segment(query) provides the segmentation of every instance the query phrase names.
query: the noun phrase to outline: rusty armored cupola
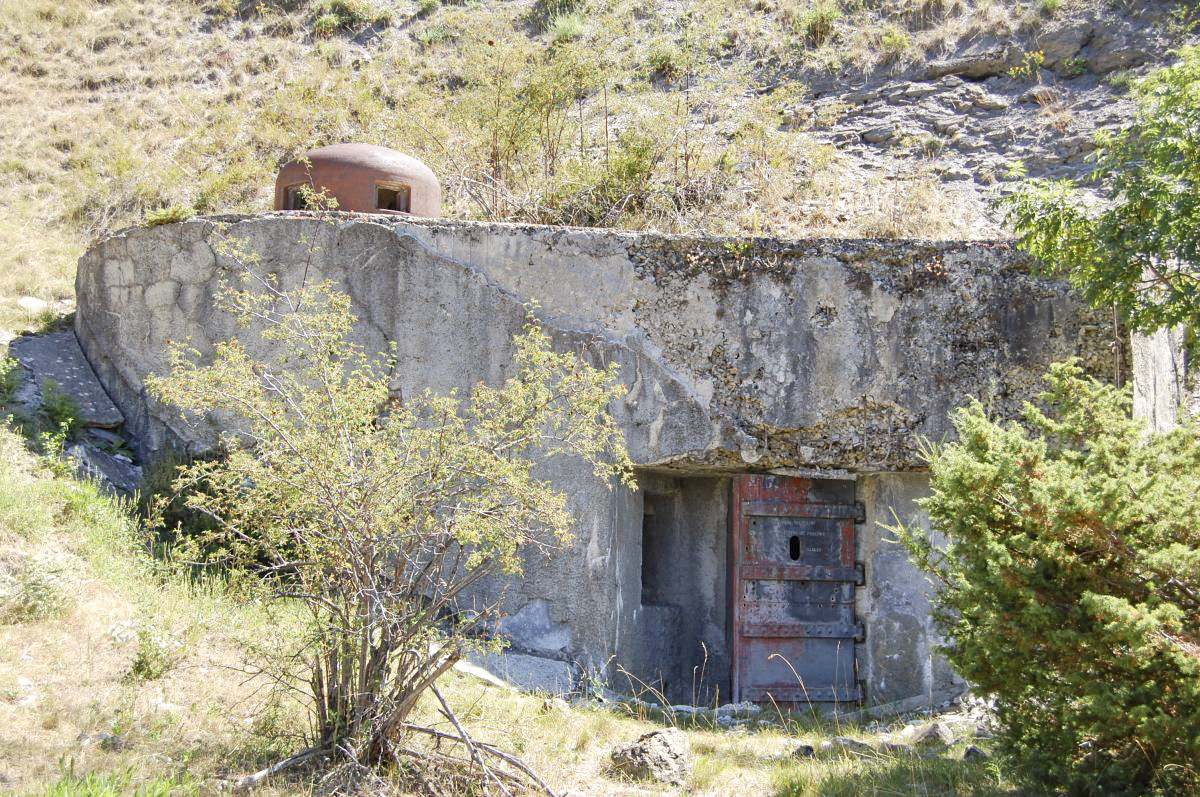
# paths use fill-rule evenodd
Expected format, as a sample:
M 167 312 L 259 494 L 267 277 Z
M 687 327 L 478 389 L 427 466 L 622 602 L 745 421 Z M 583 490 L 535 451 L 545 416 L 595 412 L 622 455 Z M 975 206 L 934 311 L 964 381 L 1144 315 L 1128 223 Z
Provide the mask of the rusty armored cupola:
M 357 212 L 393 214 L 400 213 L 426 217 L 440 216 L 441 187 L 433 171 L 420 161 L 390 148 L 360 143 L 345 143 L 316 148 L 285 164 L 280 170 L 276 180 L 274 206 L 276 210 L 306 210 L 303 187 L 308 186 L 317 191 L 325 191 L 337 200 L 339 210 Z

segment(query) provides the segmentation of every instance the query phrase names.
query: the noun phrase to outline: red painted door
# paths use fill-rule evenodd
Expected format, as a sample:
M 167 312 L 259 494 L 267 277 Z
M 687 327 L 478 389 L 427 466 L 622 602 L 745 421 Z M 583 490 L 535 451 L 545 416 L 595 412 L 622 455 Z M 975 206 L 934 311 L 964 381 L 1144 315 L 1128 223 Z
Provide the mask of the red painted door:
M 862 695 L 855 664 L 855 643 L 863 635 L 854 613 L 855 587 L 862 582 L 863 569 L 855 563 L 855 524 L 861 511 L 853 500 L 853 483 L 756 474 L 736 477 L 733 488 L 733 692 L 736 699 L 796 706 L 812 703 L 861 701 Z

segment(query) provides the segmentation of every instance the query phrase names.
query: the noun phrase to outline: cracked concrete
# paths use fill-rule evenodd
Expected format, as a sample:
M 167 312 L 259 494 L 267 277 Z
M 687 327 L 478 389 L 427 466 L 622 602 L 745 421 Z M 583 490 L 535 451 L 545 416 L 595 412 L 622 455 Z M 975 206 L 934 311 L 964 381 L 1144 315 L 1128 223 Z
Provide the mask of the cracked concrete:
M 566 493 L 577 523 L 574 544 L 548 558 L 530 554 L 522 580 L 485 585 L 481 597 L 502 597 L 510 616 L 501 627 L 519 651 L 592 672 L 606 667 L 612 685 L 637 691 L 636 682 L 659 684 L 675 702 L 729 695 L 729 485 L 733 474 L 761 470 L 851 481 L 871 520 L 858 531 L 859 558 L 867 564 L 868 586 L 858 593 L 867 635 L 857 657 L 871 703 L 910 699 L 954 685 L 933 649 L 924 582 L 877 526 L 926 490 L 919 442 L 949 436 L 948 412 L 975 395 L 999 415 L 1013 416 L 1037 391 L 1048 363 L 1077 354 L 1093 372 L 1108 373 L 1111 330 L 1061 283 L 1032 276 L 1024 259 L 1003 242 L 958 242 L 732 239 L 337 214 L 276 213 L 200 219 L 116 233 L 92 248 L 79 263 L 76 331 L 85 352 L 148 461 L 173 444 L 199 451 L 212 444 L 220 419 L 189 428 L 170 410 L 145 399 L 144 377 L 165 368 L 168 341 L 188 339 L 203 354 L 238 330 L 214 300 L 222 283 L 240 269 L 220 242 L 234 240 L 260 258 L 253 268 L 277 275 L 284 289 L 303 279 L 331 281 L 352 297 L 358 343 L 380 353 L 394 343 L 398 360 L 392 389 L 441 391 L 504 379 L 512 343 L 532 303 L 556 350 L 576 352 L 595 365 L 617 362 L 629 393 L 610 408 L 626 435 L 644 489 L 611 491 L 585 466 L 566 457 L 539 464 L 538 471 Z M 665 520 L 654 552 L 645 527 L 650 514 Z M 563 666 L 544 668 L 561 688 Z M 644 567 L 652 554 L 662 566 Z

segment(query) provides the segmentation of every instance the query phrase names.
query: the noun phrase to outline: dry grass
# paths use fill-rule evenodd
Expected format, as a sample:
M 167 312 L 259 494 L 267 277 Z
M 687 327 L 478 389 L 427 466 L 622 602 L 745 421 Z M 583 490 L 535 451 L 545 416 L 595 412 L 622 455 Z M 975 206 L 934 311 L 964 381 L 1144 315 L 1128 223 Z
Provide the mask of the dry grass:
M 557 42 L 528 23 L 530 5 L 523 0 L 440 5 L 401 0 L 375 6 L 390 9 L 390 27 L 362 25 L 323 38 L 315 35 L 316 2 L 163 2 L 159 0 L 0 0 L 0 98 L 8 111 L 0 117 L 0 205 L 0 328 L 29 329 L 45 319 L 14 304 L 23 295 L 51 301 L 50 313 L 69 311 L 75 260 L 93 238 L 111 228 L 140 222 L 147 211 L 180 205 L 202 212 L 267 208 L 275 165 L 309 146 L 347 139 L 374 141 L 417 153 L 444 175 L 450 215 L 548 220 L 597 196 L 593 183 L 609 173 L 613 156 L 640 131 L 654 143 L 645 201 L 627 202 L 623 183 L 605 207 L 585 208 L 601 221 L 634 228 L 788 235 L 863 235 L 891 229 L 856 199 L 828 212 L 831 193 L 851 198 L 869 192 L 876 176 L 819 150 L 805 129 L 779 129 L 780 111 L 804 92 L 803 76 L 815 68 L 851 66 L 864 72 L 885 71 L 943 53 L 978 35 L 1043 24 L 1047 16 L 1026 0 L 914 0 L 885 4 L 824 0 L 683 0 L 663 5 L 631 0 L 568 4 L 587 13 L 581 36 Z M 902 234 L 959 238 L 972 232 L 953 209 L 960 200 L 930 183 L 931 202 L 888 210 L 910 219 Z M 541 75 L 557 86 L 579 84 L 582 100 L 555 106 L 553 142 L 537 133 L 536 114 L 546 107 L 521 103 Z M 495 133 L 519 133 L 509 149 L 497 154 Z M 823 12 L 829 27 L 815 39 L 810 30 Z M 584 66 L 555 74 L 571 58 Z M 502 199 L 492 207 L 480 195 Z
M 136 527 L 125 512 L 91 486 L 41 468 L 13 431 L 0 429 L 0 547 L 8 564 L 50 557 L 69 576 L 61 586 L 70 596 L 66 610 L 40 620 L 0 624 L 0 772 L 0 785 L 20 793 L 38 793 L 63 775 L 63 770 L 113 772 L 130 769 L 136 780 L 169 776 L 184 770 L 203 776 L 242 771 L 279 755 L 291 742 L 270 725 L 278 717 L 266 710 L 261 686 L 237 671 L 241 636 L 268 634 L 265 619 L 252 607 L 241 607 L 211 586 L 191 585 L 167 577 L 135 546 Z M 136 660 L 147 657 L 145 638 L 167 640 L 169 657 L 160 676 L 145 680 L 133 677 Z M 120 750 L 102 742 L 105 733 L 121 739 Z

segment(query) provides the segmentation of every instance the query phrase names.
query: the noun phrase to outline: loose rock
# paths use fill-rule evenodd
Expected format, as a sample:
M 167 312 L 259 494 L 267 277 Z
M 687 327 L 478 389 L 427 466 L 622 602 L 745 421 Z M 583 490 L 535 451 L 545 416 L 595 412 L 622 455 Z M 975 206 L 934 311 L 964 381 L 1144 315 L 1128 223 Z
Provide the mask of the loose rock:
M 819 746 L 820 752 L 824 754 L 831 754 L 837 752 L 860 754 L 863 753 L 873 753 L 874 749 L 870 744 L 848 737 L 839 736 L 829 740 L 822 741 Z
M 797 758 L 811 758 L 815 756 L 815 750 L 813 746 L 809 744 L 801 744 L 792 751 L 791 756 Z
M 910 755 L 915 753 L 914 747 L 908 744 L 897 742 L 889 742 L 882 742 L 878 750 L 882 753 L 887 753 L 901 755 Z
M 990 758 L 989 754 L 974 745 L 971 745 L 966 748 L 963 755 L 963 760 L 968 761 L 982 761 Z
M 953 744 L 955 740 L 953 733 L 944 725 L 936 722 L 915 727 L 908 735 L 909 741 L 913 747 L 923 752 L 943 749 Z
M 647 779 L 681 786 L 691 772 L 693 765 L 689 739 L 684 732 L 675 727 L 644 734 L 635 742 L 617 747 L 612 751 L 611 756 L 614 771 L 636 779 Z
M 30 296 L 22 296 L 17 301 L 18 307 L 32 314 L 36 314 L 45 311 L 48 306 L 47 301 Z
M 571 712 L 571 707 L 566 701 L 558 697 L 543 699 L 541 710 L 541 714 L 552 714 L 569 715 Z
M 106 732 L 95 732 L 91 733 L 83 732 L 77 737 L 77 741 L 82 745 L 94 744 L 106 751 L 121 751 L 129 748 L 130 744 L 124 739 L 118 735 Z

